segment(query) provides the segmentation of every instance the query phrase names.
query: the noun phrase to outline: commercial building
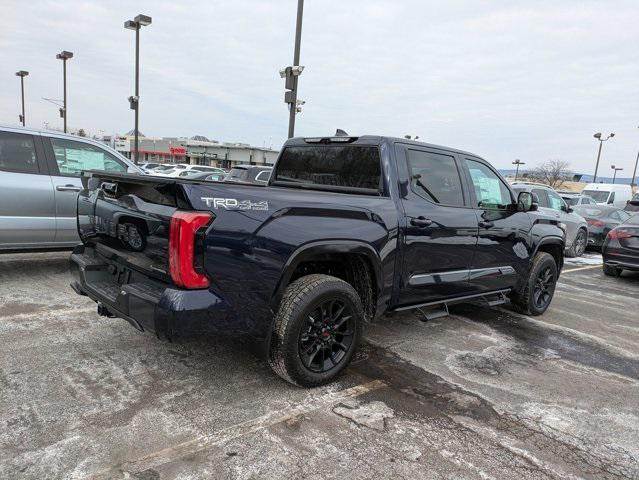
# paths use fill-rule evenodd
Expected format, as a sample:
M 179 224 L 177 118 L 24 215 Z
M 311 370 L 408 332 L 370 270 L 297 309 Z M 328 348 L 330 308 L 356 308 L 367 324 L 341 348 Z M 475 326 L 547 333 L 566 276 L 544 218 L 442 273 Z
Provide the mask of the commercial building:
M 141 162 L 168 163 L 183 163 L 213 166 L 228 169 L 238 164 L 272 165 L 275 161 L 279 152 L 269 148 L 252 146 L 244 143 L 219 142 L 202 136 L 197 136 L 189 138 L 171 137 L 148 137 L 139 135 L 139 157 Z M 125 135 L 112 137 L 112 147 L 128 158 L 135 158 L 135 151 L 133 131 Z

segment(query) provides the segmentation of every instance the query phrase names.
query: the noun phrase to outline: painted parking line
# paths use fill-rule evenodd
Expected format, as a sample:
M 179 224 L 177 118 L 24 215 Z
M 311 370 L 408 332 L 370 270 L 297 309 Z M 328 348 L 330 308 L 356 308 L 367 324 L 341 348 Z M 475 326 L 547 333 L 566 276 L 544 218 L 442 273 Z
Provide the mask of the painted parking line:
M 360 396 L 387 386 L 383 381 L 376 380 L 335 392 L 330 392 L 320 397 L 312 397 L 307 401 L 294 407 L 271 412 L 256 418 L 224 428 L 210 435 L 202 436 L 193 439 L 149 454 L 141 458 L 115 465 L 94 473 L 88 478 L 95 479 L 110 479 L 124 472 L 135 473 L 166 464 L 184 457 L 228 442 L 239 437 L 260 431 L 303 414 L 307 414 L 339 403 L 348 399 Z
M 597 268 L 602 268 L 602 264 L 597 264 L 599 265 L 593 265 L 576 268 L 574 268 L 566 270 L 562 270 L 561 274 L 571 272 L 585 270 Z

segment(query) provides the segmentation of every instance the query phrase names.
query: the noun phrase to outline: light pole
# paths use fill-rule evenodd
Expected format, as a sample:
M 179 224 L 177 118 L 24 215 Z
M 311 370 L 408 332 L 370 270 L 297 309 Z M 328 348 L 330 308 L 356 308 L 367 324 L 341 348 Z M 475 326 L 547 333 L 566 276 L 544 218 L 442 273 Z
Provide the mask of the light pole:
M 615 134 L 614 133 L 610 133 L 605 139 L 602 139 L 602 135 L 599 131 L 592 136 L 595 138 L 600 142 L 598 152 L 596 163 L 595 171 L 594 174 L 593 183 L 596 183 L 597 177 L 598 168 L 601 154 L 603 142 L 606 141 L 615 136 Z
M 636 185 L 635 182 L 636 175 L 639 162 L 639 153 L 638 151 L 632 177 L 631 183 L 631 187 L 634 185 Z
M 615 184 L 616 177 L 617 171 L 620 171 L 624 169 L 620 167 L 616 167 L 615 165 L 611 165 L 611 167 L 614 171 L 613 182 L 611 183 Z
M 29 75 L 28 71 L 21 70 L 21 71 L 16 72 L 16 76 L 19 76 L 21 79 L 21 96 L 22 110 L 22 114 L 18 116 L 22 124 L 24 128 L 25 124 L 25 111 L 24 88 L 24 77 Z
M 126 21 L 124 24 L 124 28 L 136 31 L 135 62 L 135 92 L 134 96 L 129 97 L 130 106 L 135 112 L 134 141 L 135 155 L 134 163 L 139 164 L 139 134 L 138 130 L 139 114 L 139 36 L 141 27 L 150 25 L 152 21 L 151 17 L 145 15 L 139 14 L 132 20 Z
M 516 165 L 515 181 L 517 181 L 518 175 L 518 173 L 520 165 L 525 165 L 525 163 L 518 159 L 517 159 L 511 163 L 514 165 Z
M 68 51 L 63 51 L 56 55 L 56 59 L 59 59 L 63 61 L 63 106 L 60 110 L 60 115 L 64 121 L 64 132 L 67 133 L 67 111 L 68 113 L 67 104 L 67 98 L 66 75 L 66 64 L 67 60 L 73 58 L 73 53 Z
M 300 55 L 301 31 L 302 27 L 303 9 L 304 0 L 298 0 L 296 26 L 293 66 L 286 67 L 280 71 L 280 76 L 285 79 L 285 86 L 286 90 L 284 102 L 289 104 L 289 115 L 288 138 L 294 137 L 295 117 L 297 113 L 301 112 L 301 107 L 305 102 L 297 99 L 297 94 L 298 78 L 305 67 L 299 65 Z

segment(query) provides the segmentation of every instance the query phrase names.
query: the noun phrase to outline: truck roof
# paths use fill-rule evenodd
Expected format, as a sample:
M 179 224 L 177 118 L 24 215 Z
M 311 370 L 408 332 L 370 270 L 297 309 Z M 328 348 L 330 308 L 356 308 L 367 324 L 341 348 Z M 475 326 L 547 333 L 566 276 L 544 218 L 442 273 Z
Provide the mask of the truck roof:
M 478 155 L 473 153 L 445 146 L 437 145 L 409 139 L 389 136 L 374 135 L 350 136 L 340 138 L 353 138 L 356 140 L 349 142 L 344 142 L 353 145 L 378 145 L 384 142 L 408 144 L 417 146 L 443 150 L 459 154 L 472 156 L 478 158 L 483 158 Z M 340 136 L 314 136 L 312 137 L 295 137 L 288 140 L 284 143 L 283 148 L 287 146 L 298 146 L 312 144 L 307 140 L 312 139 L 328 139 L 337 138 Z M 336 144 L 339 142 L 333 142 Z

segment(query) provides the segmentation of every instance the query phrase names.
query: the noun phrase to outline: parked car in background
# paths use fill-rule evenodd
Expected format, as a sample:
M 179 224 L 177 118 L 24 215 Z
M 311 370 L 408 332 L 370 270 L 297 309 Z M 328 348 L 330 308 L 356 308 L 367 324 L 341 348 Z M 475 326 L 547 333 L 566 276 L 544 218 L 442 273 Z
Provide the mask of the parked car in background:
M 631 200 L 629 200 L 624 208 L 625 211 L 632 212 L 639 212 L 639 193 L 635 193 Z
M 83 170 L 100 170 L 113 173 L 134 173 L 143 174 L 141 170 L 130 161 L 108 146 L 85 137 L 80 137 L 53 132 L 11 127 L 0 127 L 0 250 L 48 249 L 58 247 L 72 247 L 78 243 L 76 212 L 77 195 L 82 187 L 80 175 Z
M 231 169 L 224 181 L 243 183 L 261 184 L 265 185 L 269 180 L 273 167 L 268 166 L 248 165 L 237 165 Z
M 158 163 L 151 163 L 146 162 L 138 164 L 138 167 L 142 169 L 145 173 L 147 173 L 155 168 L 159 167 L 162 164 Z
M 181 165 L 180 170 L 184 168 L 184 165 L 180 164 L 161 164 L 158 166 L 147 170 L 150 175 L 165 176 L 170 172 L 175 171 L 177 165 Z
M 599 205 L 610 205 L 622 208 L 626 206 L 627 201 L 632 198 L 632 190 L 630 185 L 616 184 L 591 183 L 586 186 L 582 192 L 583 195 L 591 196 Z
M 603 266 L 603 270 L 606 275 L 613 276 L 618 276 L 624 270 L 628 270 L 639 271 L 639 214 L 635 214 L 624 222 L 608 232 L 602 247 Z
M 225 171 L 220 168 L 202 165 L 189 165 L 177 164 L 174 171 L 168 172 L 164 175 L 171 177 L 183 176 L 184 173 L 193 172 L 226 173 Z
M 177 178 L 186 179 L 202 180 L 211 181 L 222 181 L 226 177 L 227 173 L 223 170 L 219 169 L 215 169 L 213 172 L 209 171 L 189 170 L 181 172 Z
M 583 255 L 588 243 L 588 226 L 584 218 L 577 214 L 573 210 L 560 196 L 555 190 L 546 185 L 537 183 L 527 182 L 512 182 L 512 188 L 518 193 L 524 191 L 537 195 L 539 210 L 558 219 L 565 226 L 566 234 L 566 248 L 565 255 L 569 257 L 577 257 Z
M 597 249 L 601 248 L 608 232 L 631 217 L 632 214 L 614 206 L 603 205 L 585 206 L 574 207 L 574 211 L 583 217 L 587 221 L 589 234 L 588 239 L 588 246 Z
M 592 197 L 578 193 L 572 192 L 563 192 L 559 191 L 558 193 L 568 206 L 572 207 L 580 205 L 596 205 L 597 203 Z

